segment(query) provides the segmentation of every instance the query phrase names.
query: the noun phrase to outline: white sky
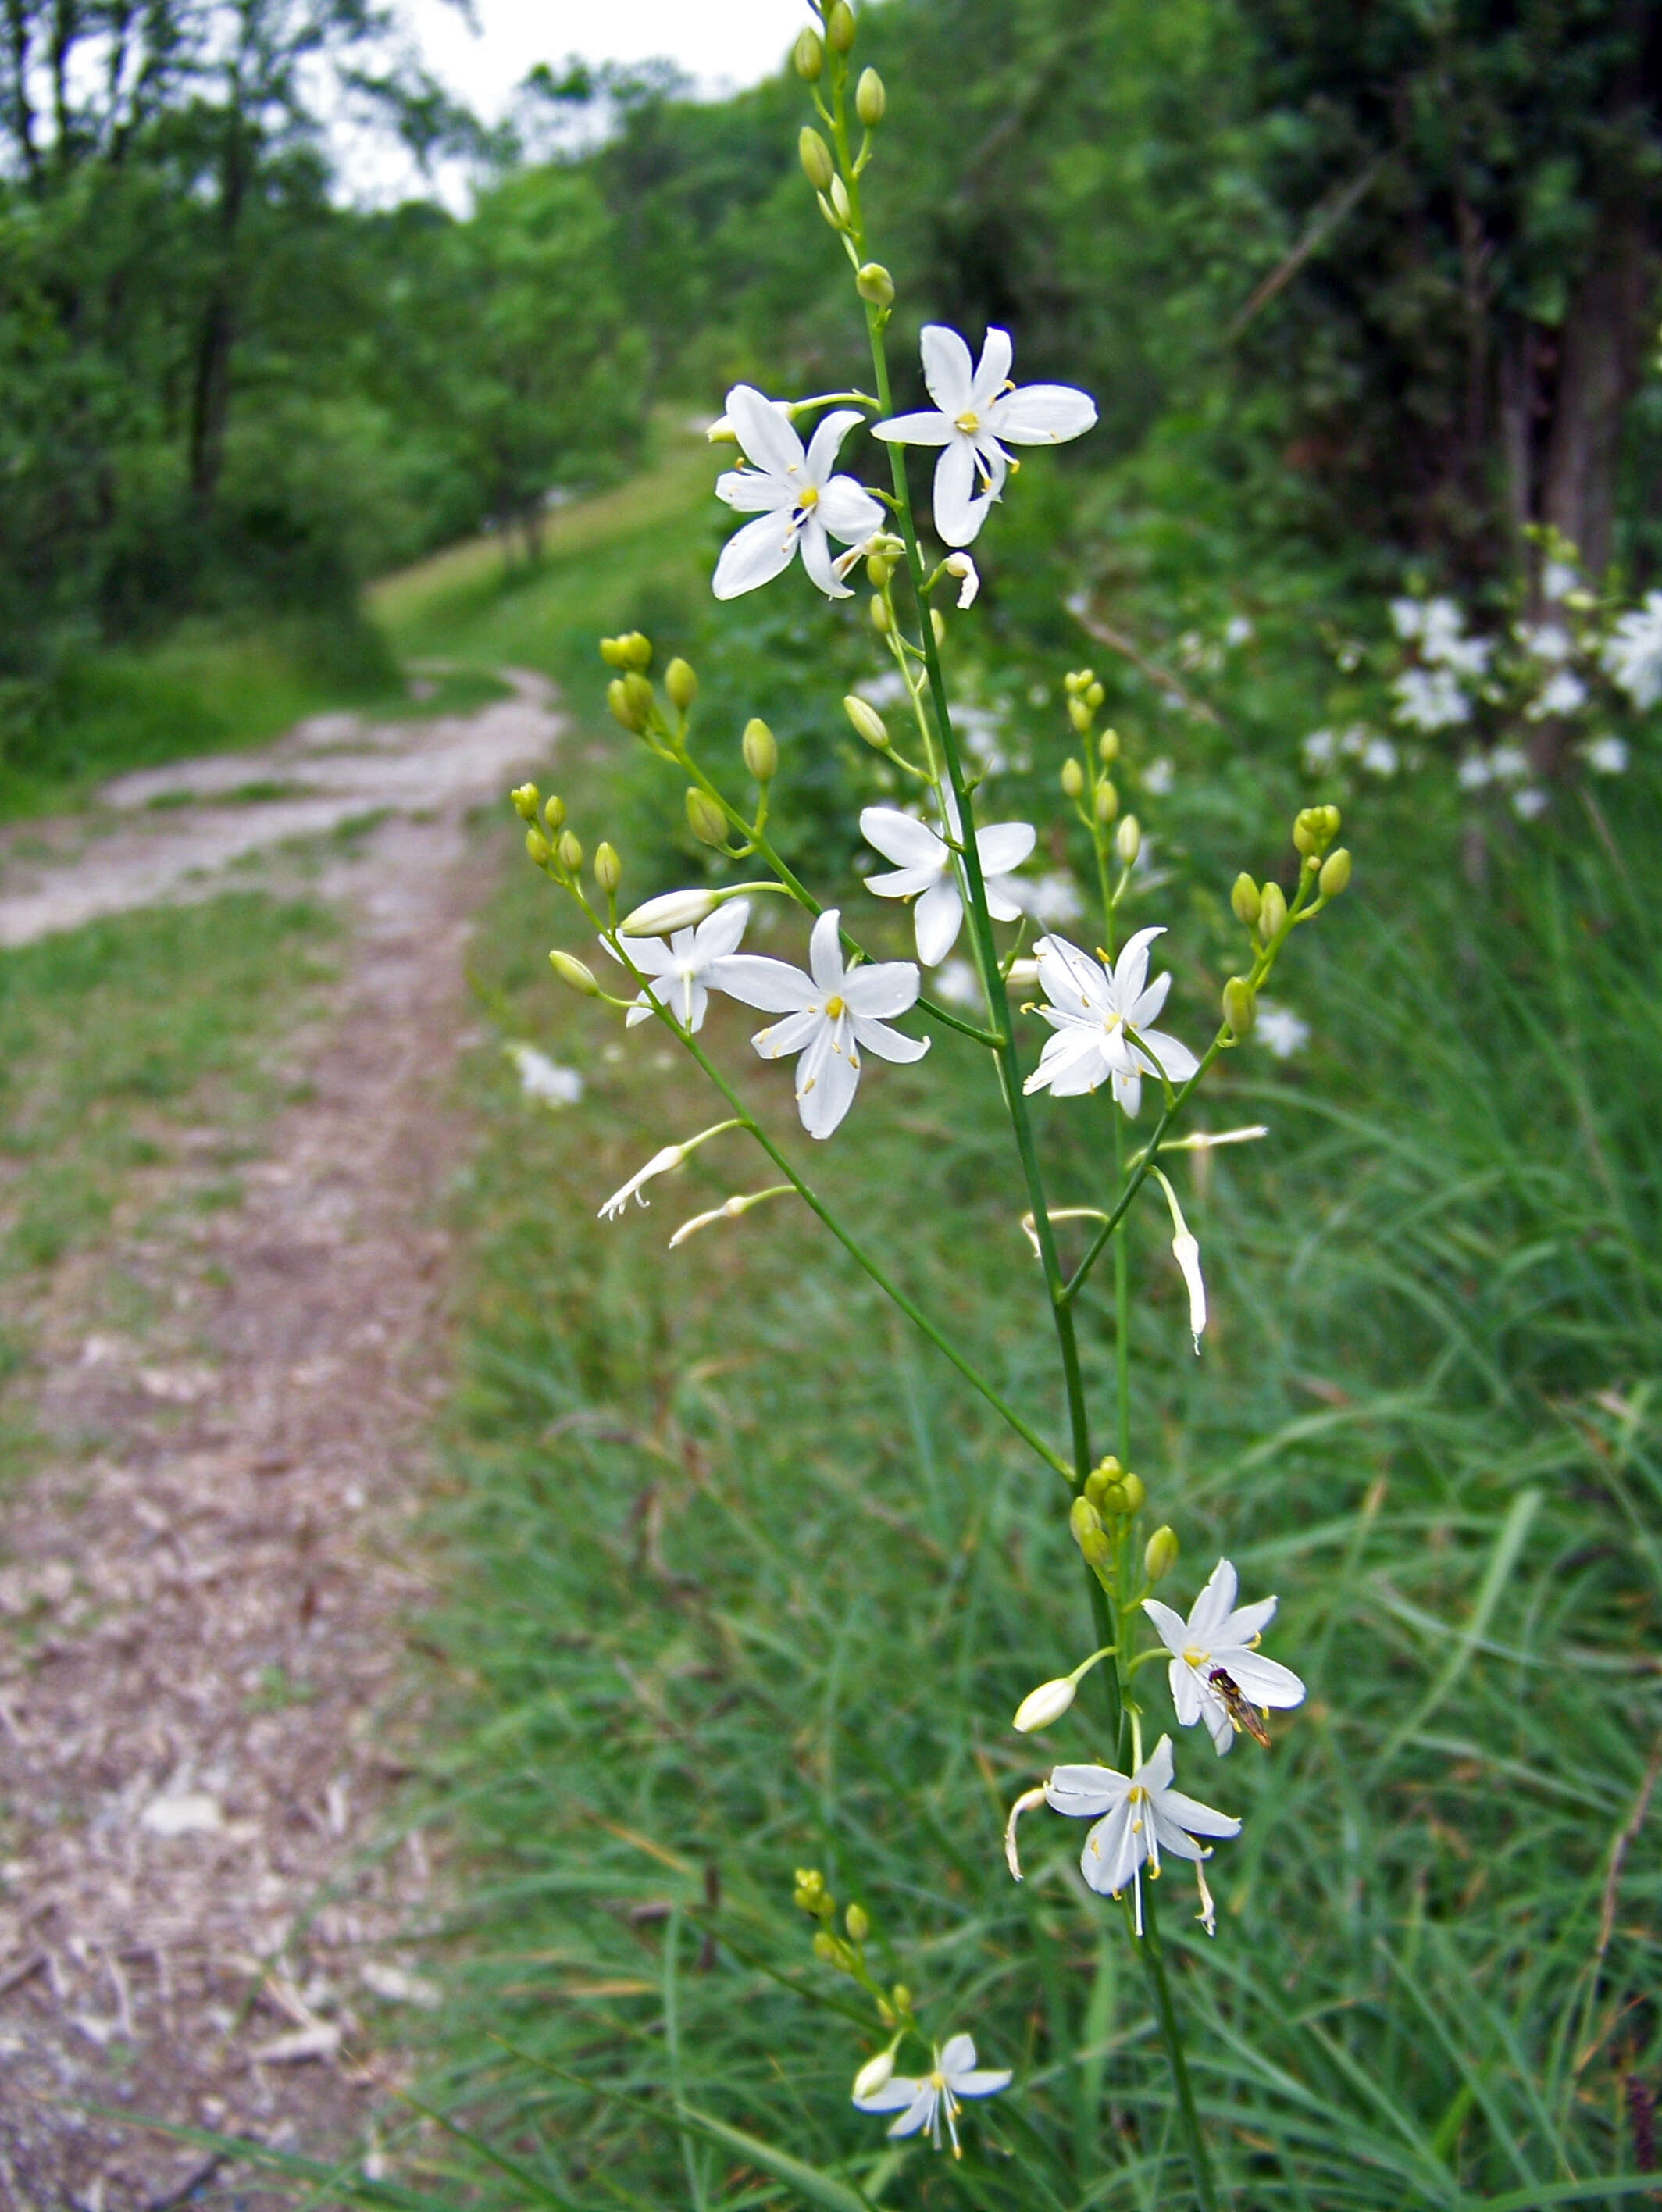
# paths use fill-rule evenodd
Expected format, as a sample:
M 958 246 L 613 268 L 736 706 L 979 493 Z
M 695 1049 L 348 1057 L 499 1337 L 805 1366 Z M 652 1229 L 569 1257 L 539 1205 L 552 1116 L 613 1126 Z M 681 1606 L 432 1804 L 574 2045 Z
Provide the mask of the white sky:
M 402 10 L 434 72 L 493 120 L 513 88 L 537 61 L 557 63 L 573 53 L 591 61 L 637 61 L 667 56 L 712 94 L 757 82 L 779 64 L 807 15 L 799 0 L 475 0 L 481 34 L 471 33 L 457 9 L 439 0 L 403 0 Z

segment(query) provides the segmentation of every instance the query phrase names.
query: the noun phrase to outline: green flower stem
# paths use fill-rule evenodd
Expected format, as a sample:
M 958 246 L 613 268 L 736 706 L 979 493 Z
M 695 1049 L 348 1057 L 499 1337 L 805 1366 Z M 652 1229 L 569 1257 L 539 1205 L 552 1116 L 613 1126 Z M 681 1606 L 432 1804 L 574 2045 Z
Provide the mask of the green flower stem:
M 1129 1896 L 1124 1901 L 1133 1947 L 1143 1966 L 1154 2006 L 1156 2026 L 1173 2080 L 1180 2130 L 1189 2163 L 1199 2212 L 1216 2212 L 1218 2198 L 1210 2159 L 1196 2109 L 1185 2050 L 1170 1990 L 1157 1925 L 1153 1881 L 1143 1885 L 1143 1936 L 1137 1938 Z

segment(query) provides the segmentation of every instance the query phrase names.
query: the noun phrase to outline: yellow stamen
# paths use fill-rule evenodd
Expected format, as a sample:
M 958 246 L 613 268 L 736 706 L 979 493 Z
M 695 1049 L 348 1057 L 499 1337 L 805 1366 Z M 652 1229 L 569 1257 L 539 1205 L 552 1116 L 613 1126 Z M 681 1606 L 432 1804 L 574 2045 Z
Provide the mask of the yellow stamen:
M 967 435 L 974 436 L 980 428 L 979 418 L 974 411 L 967 410 L 955 418 L 955 427 Z
M 834 1020 L 840 1018 L 846 1011 L 845 1001 L 839 996 L 833 995 L 824 1003 L 823 1012 L 828 1019 Z

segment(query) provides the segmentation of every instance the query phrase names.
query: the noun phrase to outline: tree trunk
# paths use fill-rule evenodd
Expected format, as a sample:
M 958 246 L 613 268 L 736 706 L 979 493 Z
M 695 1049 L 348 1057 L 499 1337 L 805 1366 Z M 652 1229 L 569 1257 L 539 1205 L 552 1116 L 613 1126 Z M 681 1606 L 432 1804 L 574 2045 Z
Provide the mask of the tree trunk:
M 1602 257 L 1581 283 L 1561 335 L 1561 363 L 1542 471 L 1539 518 L 1575 544 L 1586 573 L 1596 578 L 1604 569 L 1611 556 L 1617 468 L 1625 412 L 1638 385 L 1652 329 L 1653 267 L 1643 224 L 1635 214 L 1628 214 L 1615 228 Z

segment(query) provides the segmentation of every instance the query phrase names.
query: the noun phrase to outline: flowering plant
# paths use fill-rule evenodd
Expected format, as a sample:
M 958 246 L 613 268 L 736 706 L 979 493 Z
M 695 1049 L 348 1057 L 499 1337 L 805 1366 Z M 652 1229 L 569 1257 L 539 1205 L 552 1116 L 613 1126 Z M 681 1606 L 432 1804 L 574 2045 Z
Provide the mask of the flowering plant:
M 1200 1251 L 1168 1173 L 1180 1157 L 1265 1133 L 1183 1127 L 1208 1073 L 1253 1029 L 1259 993 L 1294 935 L 1345 890 L 1351 866 L 1331 805 L 1299 813 L 1284 883 L 1239 875 L 1230 897 L 1245 942 L 1212 1036 L 1198 1049 L 1162 1026 L 1173 977 L 1149 972 L 1164 924 L 1123 925 L 1144 891 L 1144 836 L 1113 781 L 1122 740 L 1098 722 L 1105 690 L 1089 668 L 1066 675 L 1062 799 L 1089 841 L 1094 871 L 1075 908 L 1090 915 L 1090 950 L 1049 929 L 1028 944 L 1034 889 L 1018 874 L 1040 842 L 1034 824 L 980 817 L 989 763 L 967 744 L 950 682 L 953 621 L 971 613 L 980 580 L 968 551 L 1014 483 L 1017 448 L 1072 441 L 1095 423 L 1092 401 L 1065 386 L 1013 384 L 1009 334 L 986 331 L 977 356 L 959 334 L 931 325 L 921 335 L 926 411 L 895 410 L 887 341 L 895 286 L 871 250 L 861 192 L 888 104 L 878 74 L 850 62 L 857 27 L 846 0 L 815 0 L 795 55 L 818 118 L 801 131 L 801 163 L 863 302 L 874 387 L 784 401 L 739 385 L 711 435 L 739 449 L 715 490 L 744 520 L 719 556 L 713 588 L 724 599 L 777 585 L 796 562 L 827 601 L 852 597 L 863 577 L 873 650 L 889 667 L 843 703 L 850 723 L 914 804 L 864 809 L 861 832 L 886 863 L 865 884 L 878 900 L 914 902 L 912 957 L 874 957 L 840 884 L 820 893 L 788 865 L 767 830 L 780 751 L 765 721 L 752 718 L 738 747 L 749 791 L 739 799 L 705 754 L 694 669 L 676 658 L 654 683 L 652 644 L 638 632 L 602 641 L 612 714 L 679 781 L 692 833 L 753 879 L 668 890 L 621 912 L 622 859 L 610 842 L 586 855 L 561 799 L 525 785 L 513 793 L 532 864 L 573 900 L 603 949 L 601 970 L 563 951 L 549 956 L 562 982 L 616 1010 L 624 1028 L 655 1022 L 697 1066 L 724 1103 L 711 1127 L 661 1147 L 599 1210 L 615 1219 L 701 1146 L 731 1136 L 761 1152 L 770 1179 L 680 1225 L 671 1244 L 778 1200 L 804 1207 L 996 1413 L 1046 1474 L 1081 1558 L 1094 1647 L 1069 1675 L 1038 1686 L 1014 1717 L 1022 1735 L 1064 1721 L 1084 1679 L 1099 1671 L 1095 1765 L 1061 1765 L 1016 1799 L 1006 1834 L 1010 1872 L 1021 1880 L 1017 1820 L 1040 1805 L 1092 1821 L 1079 1863 L 1089 1889 L 1119 1903 L 1126 1939 L 1147 1981 L 1198 2203 L 1218 2201 L 1149 1886 L 1170 1856 L 1195 1868 L 1202 1925 L 1215 1925 L 1205 1862 L 1241 1822 L 1177 1790 L 1169 1735 L 1144 1748 L 1150 1668 L 1165 1666 L 1178 1728 L 1203 1723 L 1214 1755 L 1244 1732 L 1267 1748 L 1269 1713 L 1303 1699 L 1299 1676 L 1258 1650 L 1277 1601 L 1238 1605 L 1235 1569 L 1222 1560 L 1185 1616 L 1150 1594 L 1176 1567 L 1178 1537 L 1154 1517 L 1132 1459 L 1129 1328 L 1133 1283 L 1125 1226 L 1139 1200 L 1164 1199 L 1197 1354 L 1208 1316 Z M 1018 1406 L 865 1247 L 787 1138 L 751 1109 L 706 1024 L 713 996 L 767 1016 L 750 1042 L 763 1060 L 791 1060 L 797 1116 L 808 1139 L 832 1146 L 865 1106 L 867 1062 L 919 1063 L 934 1048 L 973 1054 L 986 1070 L 1020 1170 L 1038 1279 L 1022 1299 L 1053 1338 L 1058 1402 L 1046 1411 Z M 961 2022 L 925 2029 L 910 1986 L 874 1972 L 869 1909 L 837 1910 L 817 1869 L 796 1872 L 794 1901 L 815 1923 L 815 1955 L 856 1984 L 877 2045 L 853 2080 L 854 2106 L 961 2156 L 967 2104 L 1007 2091 L 1010 2072 L 982 2065 Z M 1107 1259 L 1114 1284 L 1113 1450 L 1100 1452 L 1080 1340 L 1079 1293 Z M 1058 1203 L 1035 1096 L 1048 1112 L 1096 1116 L 1098 1182 Z M 805 917 L 804 965 L 745 947 L 758 901 L 777 896 Z M 906 464 L 911 445 L 935 451 L 931 517 L 940 554 L 925 552 Z M 870 487 L 840 466 L 858 425 L 888 449 L 888 487 Z M 949 954 L 961 944 L 968 984 L 947 988 Z M 1149 1106 L 1152 1127 L 1133 1147 L 1131 1127 Z

